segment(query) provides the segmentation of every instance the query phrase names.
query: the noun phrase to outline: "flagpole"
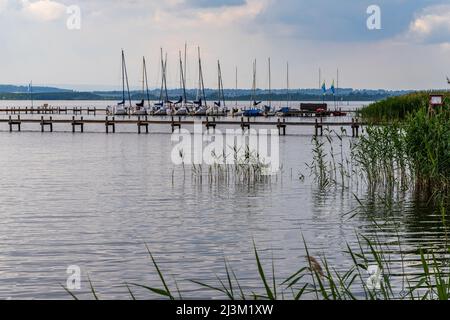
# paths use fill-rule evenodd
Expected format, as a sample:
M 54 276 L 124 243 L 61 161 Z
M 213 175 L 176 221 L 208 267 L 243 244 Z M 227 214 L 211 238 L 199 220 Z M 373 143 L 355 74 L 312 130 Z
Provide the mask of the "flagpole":
M 319 88 L 320 90 L 322 85 L 321 76 L 321 69 L 319 66 Z
M 336 92 L 334 88 L 333 92 L 334 104 L 335 111 L 336 109 L 337 111 L 336 98 L 336 94 L 337 90 Z
M 30 85 L 30 94 L 31 106 L 32 110 L 34 108 L 33 93 L 33 89 L 32 87 L 33 85 L 31 80 Z

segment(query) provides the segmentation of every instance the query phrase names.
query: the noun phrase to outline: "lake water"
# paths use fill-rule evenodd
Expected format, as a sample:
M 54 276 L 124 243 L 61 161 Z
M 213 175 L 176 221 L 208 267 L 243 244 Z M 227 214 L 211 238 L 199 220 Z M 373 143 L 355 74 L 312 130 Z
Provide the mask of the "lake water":
M 351 263 L 343 252 L 347 242 L 354 246 L 357 232 L 374 233 L 375 228 L 369 217 L 360 214 L 351 219 L 346 214 L 360 206 L 352 192 L 337 190 L 322 192 L 310 176 L 306 163 L 312 162 L 311 145 L 312 128 L 301 128 L 279 139 L 283 172 L 267 183 L 221 185 L 198 181 L 191 173 L 173 165 L 170 157 L 172 145 L 168 127 L 154 127 L 149 135 L 137 135 L 134 128 L 122 128 L 122 133 L 106 135 L 103 128 L 90 128 L 88 132 L 72 134 L 69 127 L 58 127 L 54 133 L 40 133 L 31 125 L 22 132 L 8 133 L 7 124 L 0 124 L 0 299 L 71 299 L 61 286 L 66 284 L 67 268 L 72 265 L 80 266 L 82 273 L 82 289 L 74 292 L 81 297 L 89 298 L 88 274 L 102 299 L 129 299 L 124 283 L 137 283 L 160 287 L 159 281 L 146 249 L 146 243 L 170 282 L 176 279 L 185 297 L 198 298 L 222 297 L 216 293 L 202 289 L 187 280 L 195 280 L 218 284 L 215 275 L 225 278 L 224 257 L 247 289 L 260 288 L 253 250 L 253 240 L 260 251 L 268 272 L 273 257 L 278 278 L 283 279 L 305 265 L 304 237 L 313 255 L 326 258 L 338 269 L 346 270 Z M 440 218 L 421 201 L 407 195 L 394 203 L 389 211 L 395 221 L 401 222 L 400 232 L 403 250 L 412 253 L 421 246 L 440 247 L 444 242 L 443 230 L 438 227 Z M 386 209 L 374 206 L 374 218 L 382 220 Z M 134 289 L 138 298 L 156 298 L 145 291 Z M 395 232 L 387 227 L 382 233 L 395 242 Z M 348 146 L 352 138 L 344 137 L 344 145 Z

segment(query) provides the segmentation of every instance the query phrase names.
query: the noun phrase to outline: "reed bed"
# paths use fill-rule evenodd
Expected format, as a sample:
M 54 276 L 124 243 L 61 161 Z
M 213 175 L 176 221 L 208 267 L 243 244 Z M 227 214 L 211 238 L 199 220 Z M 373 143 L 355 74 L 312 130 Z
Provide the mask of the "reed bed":
M 429 115 L 428 106 L 429 93 L 417 93 L 401 97 L 391 98 L 374 104 L 362 110 L 362 114 L 369 120 L 376 121 L 380 119 L 390 119 L 390 124 L 381 126 L 373 125 L 368 127 L 365 134 L 360 140 L 355 148 L 356 158 L 365 173 L 370 185 L 376 184 L 380 182 L 391 182 L 400 177 L 405 186 L 411 181 L 417 191 L 432 194 L 439 193 L 447 196 L 450 183 L 450 108 L 450 93 L 445 94 L 447 100 L 444 106 L 439 108 L 433 113 Z
M 429 96 L 431 93 L 442 94 L 444 97 L 447 110 L 450 103 L 450 92 L 434 92 L 430 91 L 428 92 L 418 92 L 396 97 L 391 97 L 374 103 L 366 107 L 359 111 L 360 116 L 366 119 L 374 120 L 378 122 L 383 121 L 390 121 L 394 119 L 404 119 L 408 116 L 424 108 L 428 108 Z
M 241 185 L 250 186 L 258 184 L 269 184 L 276 175 L 270 172 L 270 166 L 258 153 L 247 145 L 243 147 L 234 147 L 228 154 L 224 152 L 221 154 L 212 153 L 211 158 L 213 163 L 208 165 L 192 165 L 190 172 L 194 182 L 200 184 L 207 183 L 210 185 L 214 184 L 223 186 L 234 185 Z M 183 159 L 184 155 L 180 150 L 180 158 Z M 183 171 L 186 175 L 186 169 L 183 164 Z

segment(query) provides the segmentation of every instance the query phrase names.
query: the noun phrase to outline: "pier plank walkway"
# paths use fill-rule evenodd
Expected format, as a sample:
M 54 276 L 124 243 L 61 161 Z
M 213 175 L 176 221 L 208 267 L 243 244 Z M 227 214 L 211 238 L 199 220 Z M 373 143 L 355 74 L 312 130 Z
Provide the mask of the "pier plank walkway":
M 353 117 L 350 121 L 325 121 L 321 118 L 314 121 L 286 121 L 286 119 L 274 121 L 262 121 L 255 118 L 246 118 L 242 117 L 238 120 L 223 119 L 218 120 L 214 117 L 208 117 L 204 120 L 186 119 L 179 117 L 171 117 L 168 119 L 156 119 L 145 116 L 132 118 L 128 117 L 118 118 L 114 117 L 96 118 L 87 118 L 73 116 L 69 118 L 53 118 L 51 115 L 48 119 L 43 116 L 39 118 L 25 118 L 20 116 L 12 117 L 11 115 L 7 118 L 0 118 L 0 123 L 7 123 L 11 133 L 16 127 L 17 131 L 21 131 L 21 125 L 25 123 L 32 124 L 39 124 L 42 133 L 47 126 L 52 133 L 55 124 L 68 124 L 72 126 L 72 132 L 76 133 L 78 128 L 80 132 L 84 132 L 85 125 L 104 125 L 106 133 L 110 133 L 110 127 L 115 134 L 117 125 L 135 125 L 139 134 L 142 133 L 142 127 L 148 134 L 150 125 L 166 125 L 170 127 L 173 133 L 176 128 L 181 128 L 184 126 L 190 126 L 201 123 L 207 130 L 214 129 L 218 126 L 224 126 L 231 127 L 235 126 L 239 127 L 244 131 L 255 126 L 261 126 L 277 128 L 280 135 L 286 135 L 287 127 L 310 127 L 314 128 L 314 135 L 323 135 L 323 131 L 324 127 L 343 127 L 352 128 L 352 137 L 358 137 L 360 128 L 366 124 Z

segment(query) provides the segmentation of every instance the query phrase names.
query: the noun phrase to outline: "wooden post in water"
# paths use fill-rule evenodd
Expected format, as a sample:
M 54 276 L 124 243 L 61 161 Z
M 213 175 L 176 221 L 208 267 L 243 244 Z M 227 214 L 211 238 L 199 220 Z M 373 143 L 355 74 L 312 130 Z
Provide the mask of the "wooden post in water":
M 284 118 L 282 124 L 280 119 L 278 119 L 277 126 L 279 134 L 280 136 L 282 131 L 283 136 L 287 135 L 286 134 L 286 127 L 287 127 L 285 119 Z
M 9 131 L 12 132 L 13 130 L 13 125 L 16 125 L 18 129 L 19 133 L 21 130 L 21 125 L 20 114 L 17 119 L 18 120 L 13 120 L 11 116 L 10 114 L 8 122 L 9 126 Z
M 111 126 L 114 134 L 115 132 L 115 117 L 112 118 L 112 121 L 110 121 L 108 116 L 106 116 L 105 123 L 105 127 L 107 135 L 109 132 L 109 127 Z
M 355 120 L 356 119 L 352 118 L 352 122 L 351 126 L 352 132 L 352 137 L 355 137 Z
M 75 128 L 76 126 L 80 126 L 81 133 L 85 132 L 84 131 L 84 125 L 83 118 L 82 116 L 80 121 L 76 121 L 75 118 L 75 116 L 73 116 L 72 119 L 72 132 L 75 133 Z

